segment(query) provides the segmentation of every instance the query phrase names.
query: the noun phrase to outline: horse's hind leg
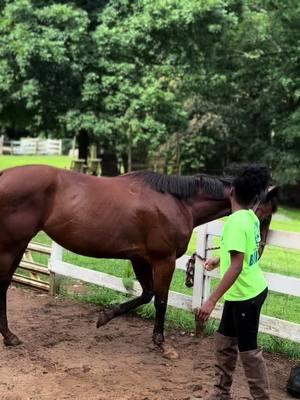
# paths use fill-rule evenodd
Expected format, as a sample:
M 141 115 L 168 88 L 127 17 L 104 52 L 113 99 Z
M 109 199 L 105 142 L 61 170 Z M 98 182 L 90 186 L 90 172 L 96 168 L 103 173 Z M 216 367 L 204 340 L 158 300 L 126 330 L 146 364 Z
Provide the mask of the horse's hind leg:
M 175 267 L 175 258 L 172 257 L 161 260 L 157 260 L 152 263 L 153 268 L 154 290 L 155 301 L 154 301 L 156 312 L 154 329 L 153 334 L 153 340 L 154 344 L 160 347 L 164 351 L 164 356 L 171 359 L 173 358 L 177 358 L 178 356 L 177 352 L 169 345 L 165 344 L 164 334 L 164 330 L 165 316 L 167 308 L 168 294 L 170 285 Z
M 16 335 L 12 333 L 8 327 L 7 314 L 7 290 L 11 282 L 12 276 L 15 270 L 19 264 L 23 254 L 23 250 L 21 250 L 16 257 L 12 254 L 2 254 L 0 257 L 0 332 L 3 336 L 4 340 L 4 344 L 8 346 L 15 346 L 21 343 L 21 342 Z
M 21 342 L 16 335 L 15 335 L 10 331 L 8 327 L 7 316 L 6 304 L 7 300 L 7 291 L 9 284 L 8 282 L 0 282 L 0 331 L 3 336 L 4 340 L 3 340 L 5 345 L 10 346 L 15 346 L 21 343 Z
M 144 261 L 138 260 L 133 260 L 132 263 L 135 274 L 138 280 L 141 285 L 143 290 L 141 296 L 127 302 L 118 305 L 113 307 L 114 308 L 104 310 L 100 312 L 97 324 L 98 328 L 104 325 L 112 319 L 116 317 L 126 313 L 131 310 L 142 305 L 150 302 L 153 296 L 153 283 L 152 270 L 150 264 Z

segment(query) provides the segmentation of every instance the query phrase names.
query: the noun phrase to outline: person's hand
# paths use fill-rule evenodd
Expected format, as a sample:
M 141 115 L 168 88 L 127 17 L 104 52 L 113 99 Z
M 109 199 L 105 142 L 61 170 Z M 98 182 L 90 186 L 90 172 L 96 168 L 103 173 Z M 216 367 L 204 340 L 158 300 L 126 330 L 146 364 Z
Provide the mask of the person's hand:
M 210 315 L 215 307 L 216 303 L 214 302 L 210 299 L 208 299 L 202 306 L 198 312 L 198 318 L 200 323 L 204 324 L 208 319 Z
M 207 271 L 211 271 L 218 267 L 219 265 L 220 260 L 219 257 L 213 257 L 209 259 L 207 259 L 204 263 L 204 267 Z

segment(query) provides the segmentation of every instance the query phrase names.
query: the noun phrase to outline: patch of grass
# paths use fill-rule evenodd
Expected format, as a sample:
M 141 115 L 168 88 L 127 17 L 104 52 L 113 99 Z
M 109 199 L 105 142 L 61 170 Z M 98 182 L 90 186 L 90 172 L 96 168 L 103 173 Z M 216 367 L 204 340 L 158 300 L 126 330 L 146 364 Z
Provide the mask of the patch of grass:
M 300 298 L 294 296 L 273 292 L 270 291 L 262 309 L 262 314 L 273 317 L 300 324 Z M 213 279 L 211 283 L 212 289 L 216 287 L 219 281 L 218 279 Z M 221 303 L 225 302 L 222 299 L 220 302 Z
M 186 254 L 191 255 L 195 252 L 197 245 L 197 234 L 194 232 L 193 232 L 189 243 L 188 248 L 186 252 Z
M 49 165 L 60 168 L 69 169 L 71 164 L 71 158 L 67 156 L 26 156 L 18 155 L 20 156 L 10 155 L 0 155 L 0 170 L 12 167 L 24 165 L 34 164 L 38 164 Z
M 299 261 L 300 259 L 300 251 L 298 250 L 280 248 L 272 246 L 267 246 L 260 262 L 260 265 L 263 270 L 267 272 L 271 272 L 291 276 L 300 277 Z
M 278 209 L 278 213 L 281 218 L 283 217 L 283 219 L 276 219 L 276 215 L 272 220 L 271 225 L 271 229 L 285 231 L 296 232 L 300 232 L 300 210 L 288 207 L 281 207 Z
M 258 342 L 259 340 L 259 345 L 267 351 L 271 353 L 276 353 L 284 355 L 289 358 L 292 359 L 299 360 L 300 356 L 300 347 L 293 342 L 288 340 L 265 334 L 260 333 L 259 335 Z

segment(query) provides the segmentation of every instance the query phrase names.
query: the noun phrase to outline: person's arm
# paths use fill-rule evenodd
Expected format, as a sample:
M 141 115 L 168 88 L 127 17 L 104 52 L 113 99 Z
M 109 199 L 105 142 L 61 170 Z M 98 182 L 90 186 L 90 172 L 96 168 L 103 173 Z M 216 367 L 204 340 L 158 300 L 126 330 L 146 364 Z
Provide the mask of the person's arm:
M 238 277 L 242 270 L 243 266 L 244 257 L 244 253 L 239 252 L 235 251 L 231 251 L 231 263 L 229 268 L 223 277 L 216 289 L 212 293 L 199 310 L 198 315 L 199 319 L 202 323 L 206 322 L 214 308 L 216 304 L 219 300 L 227 291 L 231 287 Z

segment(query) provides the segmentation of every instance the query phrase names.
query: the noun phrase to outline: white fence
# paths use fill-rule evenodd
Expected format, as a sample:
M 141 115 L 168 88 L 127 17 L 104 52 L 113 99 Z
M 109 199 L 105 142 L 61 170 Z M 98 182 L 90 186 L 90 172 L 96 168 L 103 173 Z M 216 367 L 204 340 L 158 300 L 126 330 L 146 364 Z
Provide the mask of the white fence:
M 1 137 L 0 135 L 0 155 L 3 154 L 4 140 L 3 134 Z
M 21 141 L 11 141 L 11 154 L 22 155 L 62 155 L 62 140 L 49 139 L 33 138 L 21 138 Z
M 124 287 L 122 279 L 108 274 L 91 270 L 67 263 L 63 261 L 63 253 L 64 249 L 55 243 L 53 243 L 49 266 L 50 274 L 53 281 L 56 274 L 76 279 L 101 286 L 121 292 L 137 296 L 141 293 L 141 288 L 138 282 L 134 282 L 133 288 L 129 291 Z M 177 308 L 193 311 L 200 307 L 204 300 L 209 296 L 211 279 L 219 277 L 219 271 L 217 270 L 210 272 L 205 271 L 197 257 L 196 261 L 193 294 L 192 296 L 170 291 L 168 304 Z M 263 315 L 261 318 L 260 330 L 265 333 L 298 342 L 300 342 L 300 325 L 298 324 Z M 221 235 L 222 223 L 218 221 L 215 221 L 197 228 L 197 253 L 204 257 L 210 257 L 206 249 L 213 246 L 214 238 Z M 276 292 L 300 297 L 300 279 L 272 273 L 266 273 L 265 276 L 268 281 L 270 290 Z M 270 231 L 268 237 L 267 243 L 270 245 L 300 250 L 300 234 L 294 233 L 275 231 Z M 176 268 L 184 271 L 189 255 L 184 255 L 176 261 Z M 222 307 L 219 303 L 213 313 L 213 317 L 220 318 Z

